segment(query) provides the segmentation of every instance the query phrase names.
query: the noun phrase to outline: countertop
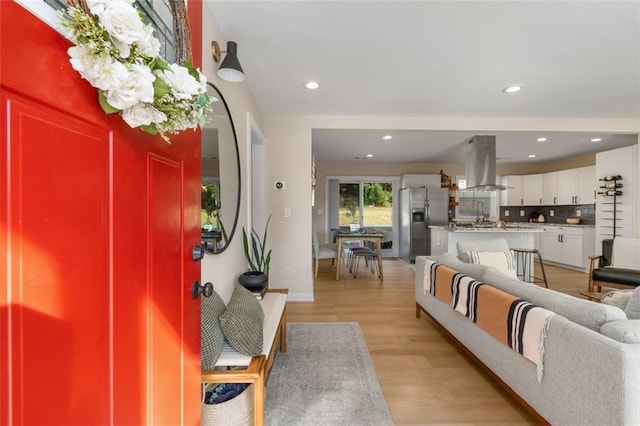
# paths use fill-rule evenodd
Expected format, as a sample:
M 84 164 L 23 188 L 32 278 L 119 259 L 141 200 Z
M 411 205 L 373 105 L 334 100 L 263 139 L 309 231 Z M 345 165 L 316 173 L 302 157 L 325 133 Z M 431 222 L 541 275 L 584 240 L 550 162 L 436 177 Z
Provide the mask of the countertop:
M 539 222 L 535 223 L 525 222 L 507 222 L 507 226 L 522 226 L 539 228 L 551 226 L 554 227 L 565 227 L 586 228 L 595 228 L 595 224 L 577 224 L 557 223 Z
M 543 232 L 543 228 L 539 227 L 527 226 L 529 224 L 525 224 L 521 225 L 513 225 L 501 228 L 497 227 L 475 227 L 459 226 L 455 227 L 441 226 L 429 226 L 430 229 L 440 229 L 448 232 L 461 233 L 476 233 L 481 232 L 506 233 L 504 232 L 513 233 L 534 233 Z

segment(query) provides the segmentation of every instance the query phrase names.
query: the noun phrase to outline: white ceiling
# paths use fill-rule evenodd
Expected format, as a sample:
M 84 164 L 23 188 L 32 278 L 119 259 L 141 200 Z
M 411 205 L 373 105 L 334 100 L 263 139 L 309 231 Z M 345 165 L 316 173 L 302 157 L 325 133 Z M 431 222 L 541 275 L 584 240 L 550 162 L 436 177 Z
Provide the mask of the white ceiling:
M 636 119 L 640 120 L 640 1 L 366 1 L 229 1 L 207 0 L 226 38 L 238 42 L 238 56 L 246 74 L 247 81 L 264 113 L 334 116 L 425 117 L 470 118 Z M 392 144 L 380 141 L 381 131 L 328 129 L 313 131 L 313 148 L 317 161 L 353 161 L 354 157 L 372 153 L 375 161 L 462 162 L 459 149 L 465 139 L 476 134 L 497 134 L 497 152 L 504 162 L 530 161 L 527 154 L 537 154 L 536 162 L 635 144 L 637 135 L 546 133 L 468 131 L 464 132 L 395 131 Z M 510 96 L 500 90 L 511 84 L 524 85 L 524 90 Z M 320 82 L 320 88 L 313 93 L 302 86 L 308 79 Z M 545 145 L 534 141 L 541 135 L 550 139 Z M 600 144 L 589 143 L 590 137 L 604 137 Z

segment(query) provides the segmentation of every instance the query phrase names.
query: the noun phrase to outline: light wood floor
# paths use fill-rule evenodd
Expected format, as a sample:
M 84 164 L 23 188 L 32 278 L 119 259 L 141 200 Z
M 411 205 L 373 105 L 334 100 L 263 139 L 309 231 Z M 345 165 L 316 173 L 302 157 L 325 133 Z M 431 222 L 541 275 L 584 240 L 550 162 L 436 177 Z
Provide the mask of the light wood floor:
M 394 423 L 399 425 L 454 424 L 500 424 L 504 425 L 535 424 L 535 419 L 522 408 L 433 323 L 423 315 L 421 319 L 415 319 L 414 272 L 405 261 L 398 260 L 384 260 L 385 281 L 381 282 L 364 272 L 354 279 L 347 274 L 341 274 L 341 280 L 335 281 L 335 270 L 329 261 L 321 261 L 319 275 L 315 282 L 315 302 L 291 302 L 287 304 L 288 322 L 313 322 L 352 321 L 359 322 L 373 360 Z M 545 267 L 550 288 L 574 295 L 586 290 L 587 274 L 550 266 Z

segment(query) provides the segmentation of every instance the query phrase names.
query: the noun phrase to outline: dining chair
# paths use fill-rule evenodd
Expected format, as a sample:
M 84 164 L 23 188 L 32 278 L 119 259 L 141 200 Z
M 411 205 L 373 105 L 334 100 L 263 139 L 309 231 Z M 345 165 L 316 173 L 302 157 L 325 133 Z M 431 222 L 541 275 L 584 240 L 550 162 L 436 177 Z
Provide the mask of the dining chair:
M 332 259 L 332 264 L 334 264 L 337 256 L 337 244 L 331 243 L 323 244 L 319 244 L 317 232 L 314 228 L 312 235 L 313 247 L 313 256 L 315 260 L 315 265 L 314 278 L 317 278 L 320 259 Z

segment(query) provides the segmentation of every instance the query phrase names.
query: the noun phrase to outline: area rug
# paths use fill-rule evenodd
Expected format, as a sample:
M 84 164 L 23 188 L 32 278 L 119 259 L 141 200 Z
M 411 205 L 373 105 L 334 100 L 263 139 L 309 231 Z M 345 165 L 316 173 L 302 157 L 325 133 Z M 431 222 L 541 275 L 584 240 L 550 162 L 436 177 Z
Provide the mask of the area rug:
M 287 327 L 287 352 L 278 354 L 271 371 L 266 390 L 265 413 L 265 423 L 272 426 L 291 425 L 393 425 L 369 352 L 358 324 L 353 322 L 333 323 L 289 323 Z

